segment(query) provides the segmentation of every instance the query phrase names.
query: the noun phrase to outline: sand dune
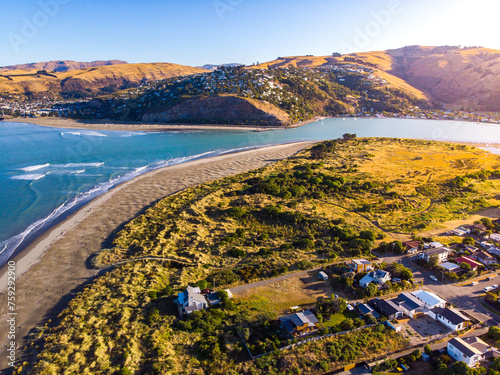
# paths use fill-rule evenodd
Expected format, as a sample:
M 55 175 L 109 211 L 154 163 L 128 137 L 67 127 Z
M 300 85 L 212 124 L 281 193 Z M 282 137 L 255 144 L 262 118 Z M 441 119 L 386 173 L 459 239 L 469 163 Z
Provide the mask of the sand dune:
M 133 180 L 120 185 L 103 196 L 97 198 L 62 223 L 47 232 L 16 257 L 17 267 L 16 302 L 17 312 L 17 343 L 22 347 L 25 342 L 24 338 L 32 328 L 44 324 L 50 319 L 54 319 L 71 298 L 70 293 L 89 281 L 98 271 L 86 268 L 86 262 L 91 254 L 102 248 L 104 242 L 120 225 L 129 221 L 144 209 L 160 199 L 183 189 L 226 176 L 265 166 L 279 159 L 288 157 L 313 144 L 313 142 L 303 142 L 269 147 L 194 161 L 169 167 L 140 176 Z M 5 352 L 8 326 L 5 318 L 0 323 L 0 369 L 4 369 L 7 365 Z M 4 292 L 0 297 L 0 316 L 7 316 L 7 296 Z M 0 277 L 0 290 L 4 291 L 6 283 L 5 277 Z

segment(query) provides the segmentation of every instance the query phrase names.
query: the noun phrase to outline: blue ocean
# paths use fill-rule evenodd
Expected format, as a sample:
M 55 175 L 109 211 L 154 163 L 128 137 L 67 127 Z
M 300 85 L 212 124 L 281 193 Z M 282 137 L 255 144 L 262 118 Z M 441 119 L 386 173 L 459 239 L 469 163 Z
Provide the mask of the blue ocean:
M 77 130 L 41 127 L 35 125 L 0 121 L 0 267 L 13 253 L 62 218 L 120 183 L 152 170 L 170 165 L 241 150 L 298 141 L 335 139 L 346 133 L 354 133 L 360 136 L 396 137 L 474 142 L 500 142 L 500 125 L 445 121 L 392 119 L 373 119 L 336 118 L 314 122 L 298 128 L 257 132 L 236 130 L 232 131 L 224 130 L 149 132 Z

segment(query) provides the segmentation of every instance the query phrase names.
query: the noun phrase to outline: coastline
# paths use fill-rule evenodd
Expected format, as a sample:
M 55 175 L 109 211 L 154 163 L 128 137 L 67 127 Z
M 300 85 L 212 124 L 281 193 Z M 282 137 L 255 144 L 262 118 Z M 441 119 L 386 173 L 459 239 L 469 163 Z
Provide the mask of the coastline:
M 30 118 L 18 117 L 16 118 L 2 120 L 8 122 L 27 123 L 45 127 L 75 129 L 99 130 L 132 131 L 174 131 L 197 130 L 228 130 L 251 131 L 264 131 L 293 128 L 302 126 L 306 124 L 320 120 L 321 116 L 313 119 L 287 126 L 258 126 L 236 125 L 191 124 L 173 124 L 151 123 L 122 123 L 110 121 L 88 120 L 76 120 L 67 118 L 55 117 L 38 117 Z
M 106 193 L 96 198 L 58 224 L 46 231 L 12 259 L 16 264 L 16 308 L 18 312 L 16 324 L 19 328 L 17 333 L 18 343 L 22 348 L 26 336 L 31 328 L 42 325 L 55 317 L 66 305 L 71 298 L 71 294 L 81 290 L 82 286 L 91 281 L 100 271 L 87 268 L 87 260 L 93 253 L 106 246 L 113 234 L 129 221 L 162 198 L 193 186 L 231 175 L 262 167 L 297 153 L 316 142 L 297 142 L 221 155 L 212 158 L 200 159 L 167 167 L 150 172 L 118 185 Z M 0 314 L 7 314 L 6 273 L 7 264 L 0 271 Z M 7 326 L 6 321 L 0 321 L 0 369 L 5 368 L 4 357 Z

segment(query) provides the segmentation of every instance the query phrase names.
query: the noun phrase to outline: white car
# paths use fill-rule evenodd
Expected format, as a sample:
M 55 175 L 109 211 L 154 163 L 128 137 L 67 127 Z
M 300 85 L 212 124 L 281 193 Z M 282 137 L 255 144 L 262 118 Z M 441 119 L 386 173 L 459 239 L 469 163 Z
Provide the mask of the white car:
M 498 287 L 498 285 L 494 284 L 496 285 L 492 285 L 491 288 L 493 289 L 497 289 Z
M 473 282 L 469 285 L 474 286 L 478 285 L 478 282 Z
M 434 281 L 438 281 L 438 279 L 433 275 L 431 275 L 430 278 L 431 279 Z
M 484 292 L 488 292 L 494 289 L 493 287 L 489 286 L 487 288 L 486 286 L 483 290 Z

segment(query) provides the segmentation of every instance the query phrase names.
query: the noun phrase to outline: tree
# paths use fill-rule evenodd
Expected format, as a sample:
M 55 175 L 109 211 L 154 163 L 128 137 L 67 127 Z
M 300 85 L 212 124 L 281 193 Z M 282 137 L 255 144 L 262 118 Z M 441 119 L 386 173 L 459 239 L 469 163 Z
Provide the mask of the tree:
M 337 298 L 332 300 L 332 309 L 335 314 L 340 314 L 344 312 L 347 307 L 347 302 L 345 299 L 341 298 Z
M 467 262 L 462 262 L 461 264 L 460 262 L 460 267 L 463 269 L 468 271 L 472 269 L 471 268 L 470 264 L 466 263 Z
M 413 278 L 413 274 L 412 274 L 411 270 L 405 267 L 405 268 L 401 270 L 401 275 L 400 273 L 401 279 L 406 280 L 411 280 Z
M 467 245 L 473 245 L 475 244 L 475 240 L 471 237 L 465 237 L 464 239 L 463 237 L 462 244 Z
M 432 350 L 429 344 L 427 344 L 426 346 L 425 344 L 424 350 L 425 354 L 430 355 L 431 355 L 432 351 Z
M 429 258 L 428 265 L 431 268 L 435 268 L 439 263 L 439 256 L 437 255 L 433 255 Z
M 363 231 L 361 231 L 359 235 L 359 238 L 368 240 L 371 242 L 375 241 L 376 237 L 376 235 L 373 231 L 367 230 Z
M 378 289 L 377 287 L 374 283 L 369 283 L 371 284 L 368 284 L 365 290 L 365 295 L 369 297 L 377 296 L 376 295 L 378 291 Z
M 402 244 L 401 241 L 394 241 L 390 244 L 389 244 L 388 248 L 393 251 L 394 254 L 403 254 L 405 250 L 405 249 Z

